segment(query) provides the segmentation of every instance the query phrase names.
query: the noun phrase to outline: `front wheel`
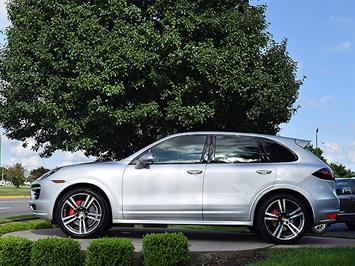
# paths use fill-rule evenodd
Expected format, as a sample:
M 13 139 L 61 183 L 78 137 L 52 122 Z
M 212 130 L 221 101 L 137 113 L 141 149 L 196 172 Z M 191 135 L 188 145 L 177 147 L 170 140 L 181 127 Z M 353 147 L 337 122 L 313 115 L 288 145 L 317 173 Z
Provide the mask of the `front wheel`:
M 84 238 L 93 237 L 102 234 L 107 229 L 110 224 L 111 217 L 109 208 L 107 203 L 103 196 L 95 190 L 90 188 L 76 188 L 66 193 L 59 201 L 56 210 L 56 215 L 58 223 L 64 233 L 65 233 L 76 238 Z
M 295 196 L 287 194 L 276 194 L 263 201 L 257 211 L 256 221 L 259 233 L 269 242 L 281 244 L 291 244 L 297 242 L 304 234 L 308 228 L 309 220 L 306 207 L 302 200 Z

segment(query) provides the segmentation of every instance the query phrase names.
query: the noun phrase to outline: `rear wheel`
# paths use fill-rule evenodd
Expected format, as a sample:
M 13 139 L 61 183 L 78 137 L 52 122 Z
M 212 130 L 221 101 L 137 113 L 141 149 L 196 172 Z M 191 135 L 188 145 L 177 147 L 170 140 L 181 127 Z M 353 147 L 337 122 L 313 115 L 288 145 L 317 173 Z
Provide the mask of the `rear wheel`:
M 56 210 L 56 219 L 63 232 L 71 236 L 78 238 L 84 238 L 97 236 L 101 234 L 109 227 L 111 218 L 109 206 L 103 196 L 95 190 L 90 188 L 76 188 L 66 193 L 59 201 Z
M 257 211 L 256 219 L 258 230 L 265 239 L 273 243 L 288 244 L 297 242 L 304 234 L 308 228 L 309 220 L 306 207 L 302 200 L 295 196 L 287 194 L 277 194 L 270 197 L 263 202 L 262 203 Z

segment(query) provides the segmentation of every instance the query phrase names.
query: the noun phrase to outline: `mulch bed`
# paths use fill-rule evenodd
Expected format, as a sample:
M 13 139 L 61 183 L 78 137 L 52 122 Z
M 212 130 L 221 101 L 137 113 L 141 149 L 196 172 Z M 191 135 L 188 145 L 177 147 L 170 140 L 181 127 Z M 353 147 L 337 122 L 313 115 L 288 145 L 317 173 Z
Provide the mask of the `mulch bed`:
M 188 266 L 237 266 L 248 265 L 248 264 L 262 259 L 262 256 L 258 250 L 253 250 L 249 251 L 228 251 L 206 252 L 191 252 L 191 259 L 190 263 L 185 266 Z M 135 261 L 134 266 L 142 265 L 143 259 L 142 253 L 136 253 Z

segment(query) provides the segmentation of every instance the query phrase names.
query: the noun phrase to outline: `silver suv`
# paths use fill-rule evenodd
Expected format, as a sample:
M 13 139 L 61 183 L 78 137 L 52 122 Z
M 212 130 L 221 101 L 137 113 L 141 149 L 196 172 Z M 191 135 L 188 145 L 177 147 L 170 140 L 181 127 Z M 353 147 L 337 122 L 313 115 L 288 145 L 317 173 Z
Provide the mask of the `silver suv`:
M 118 162 L 100 162 L 68 166 L 55 169 L 36 180 L 32 185 L 30 207 L 34 214 L 58 223 L 64 232 L 74 237 L 92 237 L 101 233 L 113 224 L 125 223 L 154 224 L 186 224 L 248 226 L 269 241 L 276 243 L 292 243 L 300 239 L 311 226 L 322 223 L 330 223 L 335 221 L 339 207 L 339 201 L 336 195 L 333 174 L 327 166 L 309 151 L 304 149 L 308 141 L 284 137 L 255 134 L 219 132 L 192 132 L 172 135 L 162 139 Z

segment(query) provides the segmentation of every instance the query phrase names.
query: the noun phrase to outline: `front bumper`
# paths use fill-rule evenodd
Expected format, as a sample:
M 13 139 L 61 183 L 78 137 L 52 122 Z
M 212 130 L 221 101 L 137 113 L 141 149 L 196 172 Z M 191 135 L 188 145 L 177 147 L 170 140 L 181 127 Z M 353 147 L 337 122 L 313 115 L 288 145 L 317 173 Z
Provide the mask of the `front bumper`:
M 54 201 L 59 191 L 57 186 L 49 179 L 38 181 L 33 182 L 31 189 L 31 197 L 29 203 L 29 207 L 33 214 L 33 215 L 37 216 L 42 219 L 51 220 L 53 219 L 52 215 L 54 205 Z

